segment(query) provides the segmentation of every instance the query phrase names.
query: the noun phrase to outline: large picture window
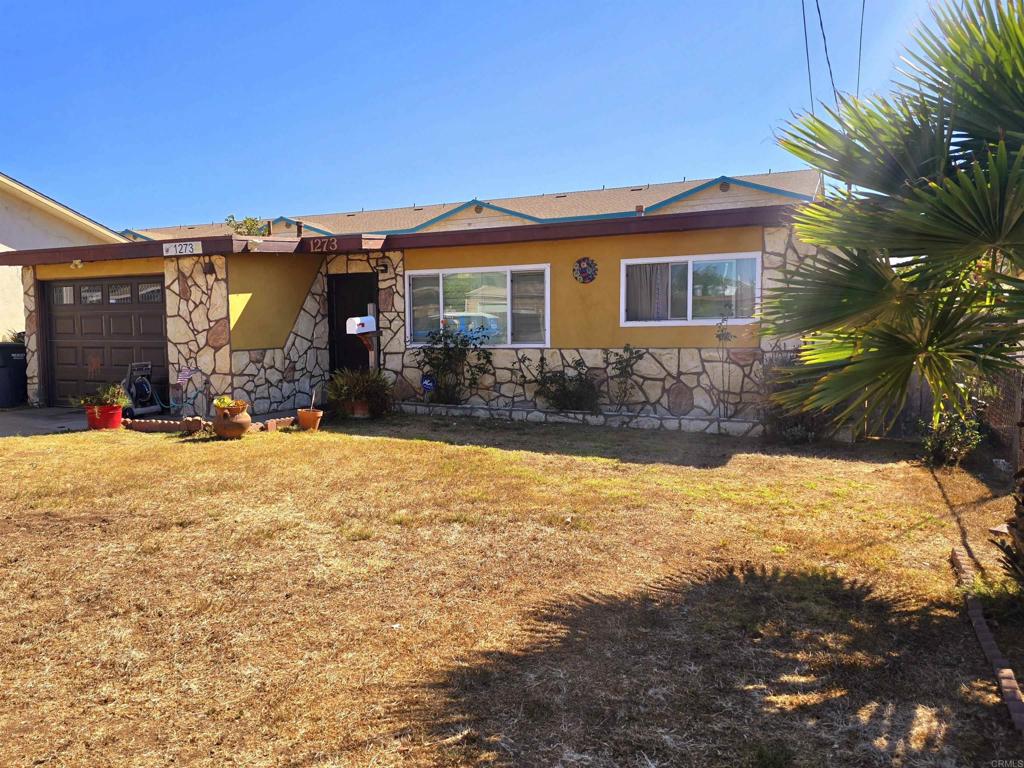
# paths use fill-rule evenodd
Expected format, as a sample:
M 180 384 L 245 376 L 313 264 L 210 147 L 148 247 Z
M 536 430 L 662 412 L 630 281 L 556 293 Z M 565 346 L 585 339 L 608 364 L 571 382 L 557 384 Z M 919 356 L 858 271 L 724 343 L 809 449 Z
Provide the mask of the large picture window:
M 547 265 L 407 272 L 408 322 L 410 344 L 427 343 L 430 333 L 444 327 L 465 332 L 482 332 L 491 346 L 548 346 L 548 269 Z
M 622 260 L 621 325 L 659 325 L 713 324 L 725 318 L 748 322 L 754 318 L 759 299 L 760 254 L 755 253 Z

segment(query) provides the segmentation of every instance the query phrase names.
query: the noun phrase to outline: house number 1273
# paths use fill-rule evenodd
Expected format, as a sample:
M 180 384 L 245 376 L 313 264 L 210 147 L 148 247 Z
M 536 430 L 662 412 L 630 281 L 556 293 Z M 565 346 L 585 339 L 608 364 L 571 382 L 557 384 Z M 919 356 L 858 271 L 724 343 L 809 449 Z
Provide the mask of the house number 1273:
M 311 252 L 329 252 L 337 250 L 337 239 L 332 237 L 333 238 L 315 239 L 310 241 L 310 246 Z

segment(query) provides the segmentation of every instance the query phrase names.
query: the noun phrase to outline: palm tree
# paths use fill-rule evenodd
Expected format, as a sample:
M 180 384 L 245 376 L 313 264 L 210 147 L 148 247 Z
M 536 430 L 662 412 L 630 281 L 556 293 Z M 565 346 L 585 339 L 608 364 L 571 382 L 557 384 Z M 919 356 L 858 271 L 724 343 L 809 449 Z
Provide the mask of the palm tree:
M 915 373 L 925 381 L 934 395 L 933 426 L 947 413 L 968 411 L 968 382 L 1023 367 L 1020 355 L 1024 334 L 1024 266 L 1024 0 L 967 0 L 954 4 L 949 0 L 933 12 L 933 24 L 916 32 L 917 48 L 907 52 L 902 76 L 888 95 L 861 99 L 843 97 L 822 117 L 807 114 L 786 125 L 779 144 L 833 181 L 821 200 L 805 206 L 795 217 L 796 233 L 806 242 L 819 246 L 819 255 L 802 263 L 787 275 L 788 286 L 765 300 L 764 318 L 771 333 L 800 336 L 799 364 L 786 372 L 789 387 L 776 396 L 787 409 L 826 412 L 839 424 L 856 416 L 882 423 L 900 411 Z M 1018 489 L 1015 546 L 1004 545 L 1008 564 L 1024 574 L 1024 481 Z
M 788 125 L 780 138 L 781 145 L 835 182 L 821 200 L 805 206 L 795 217 L 796 232 L 806 242 L 823 247 L 820 257 L 806 261 L 788 275 L 788 287 L 767 298 L 763 315 L 772 333 L 801 336 L 800 364 L 789 374 L 792 386 L 779 396 L 787 407 L 830 411 L 838 422 L 863 411 L 878 421 L 900 410 L 915 372 L 927 382 L 934 396 L 933 422 L 945 411 L 967 408 L 965 380 L 1021 367 L 1016 355 L 1024 338 L 1024 283 L 1014 276 L 1024 271 L 1024 3 L 1018 0 L 1000 4 L 984 0 L 936 8 L 933 26 L 917 32 L 918 49 L 906 55 L 907 68 L 890 94 L 863 99 L 844 97 L 823 117 L 804 115 Z

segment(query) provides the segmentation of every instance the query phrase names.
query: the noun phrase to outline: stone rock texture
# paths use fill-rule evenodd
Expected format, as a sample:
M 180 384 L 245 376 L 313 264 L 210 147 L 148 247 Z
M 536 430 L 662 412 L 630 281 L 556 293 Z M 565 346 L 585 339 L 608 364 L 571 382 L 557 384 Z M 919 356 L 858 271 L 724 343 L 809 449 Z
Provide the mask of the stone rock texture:
M 681 363 L 678 349 L 644 349 L 644 357 L 634 366 L 634 375 L 630 380 L 630 393 L 621 408 L 612 405 L 617 382 L 611 367 L 603 364 L 604 349 L 494 349 L 491 354 L 496 373 L 481 380 L 481 389 L 468 398 L 466 405 L 479 407 L 542 409 L 547 406 L 536 394 L 535 385 L 531 384 L 540 356 L 544 356 L 550 369 L 568 369 L 573 360 L 580 358 L 589 363 L 589 372 L 597 381 L 602 394 L 602 406 L 609 413 L 707 419 L 723 419 L 756 420 L 762 396 L 761 371 L 762 351 L 757 348 L 729 349 L 709 348 L 695 350 L 697 354 Z M 416 367 L 416 350 L 408 350 L 403 357 L 403 368 L 397 373 L 401 392 L 412 392 L 414 396 L 403 399 L 422 399 L 419 384 L 422 372 Z M 730 356 L 733 351 L 743 352 L 738 361 Z M 596 360 L 603 361 L 598 365 L 591 364 Z
M 696 433 L 726 434 L 739 437 L 752 437 L 762 435 L 763 429 L 761 422 L 735 419 L 724 420 L 666 417 L 625 413 L 594 413 L 578 411 L 560 412 L 538 409 L 511 407 L 485 407 L 466 405 L 437 405 L 408 401 L 397 403 L 398 411 L 408 414 L 453 417 L 463 416 L 498 420 L 553 424 L 574 424 L 623 428 L 678 431 Z
M 230 366 L 233 378 L 233 397 L 250 401 L 252 413 L 257 415 L 309 406 L 309 399 L 314 390 L 318 390 L 317 399 L 322 403 L 323 387 L 329 373 L 329 323 L 327 310 L 326 265 L 324 261 L 318 271 L 283 347 L 232 351 L 230 358 Z
M 39 369 L 39 343 L 38 314 L 34 266 L 23 266 L 21 270 L 26 330 L 25 334 L 28 400 L 30 405 L 37 406 L 43 402 L 44 394 L 41 390 L 41 381 Z
M 169 374 L 173 382 L 182 367 L 199 368 L 209 379 L 214 396 L 231 391 L 230 344 L 225 256 L 169 257 L 164 259 L 164 277 L 167 312 L 168 356 Z M 203 267 L 208 264 L 213 264 L 213 274 L 206 274 Z

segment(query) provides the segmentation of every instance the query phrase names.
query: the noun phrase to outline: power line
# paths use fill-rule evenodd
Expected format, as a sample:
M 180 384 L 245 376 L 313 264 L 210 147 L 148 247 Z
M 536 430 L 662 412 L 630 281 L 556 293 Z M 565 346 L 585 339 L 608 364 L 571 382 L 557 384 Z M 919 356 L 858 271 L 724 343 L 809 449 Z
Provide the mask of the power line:
M 859 100 L 861 76 L 863 41 L 865 10 L 866 0 L 862 0 L 859 38 L 858 53 L 857 78 L 856 85 L 856 95 Z
M 836 87 L 832 68 L 830 58 L 826 35 L 820 5 L 820 0 L 815 0 L 824 49 L 829 75 L 832 88 L 837 108 L 838 110 L 838 92 Z
M 810 58 L 805 2 L 805 0 L 801 0 L 801 6 L 803 21 L 803 28 L 805 47 L 805 53 L 809 93 L 810 97 L 811 112 L 814 116 L 814 99 Z

